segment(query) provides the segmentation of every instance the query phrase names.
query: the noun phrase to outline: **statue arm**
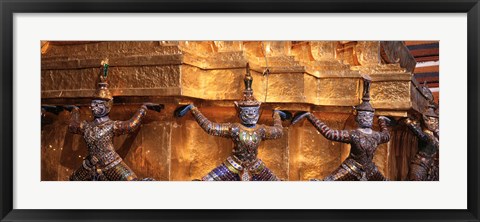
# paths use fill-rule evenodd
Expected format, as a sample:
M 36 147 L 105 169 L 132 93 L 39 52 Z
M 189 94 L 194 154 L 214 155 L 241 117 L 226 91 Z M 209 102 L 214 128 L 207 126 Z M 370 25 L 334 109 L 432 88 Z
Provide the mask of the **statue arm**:
M 380 116 L 378 120 L 381 131 L 380 132 L 380 143 L 385 143 L 389 141 L 390 139 L 390 134 L 387 125 L 387 117 Z
M 419 139 L 423 141 L 427 141 L 428 140 L 428 136 L 423 132 L 420 126 L 411 120 L 407 118 L 406 125 Z
M 279 112 L 275 110 L 273 113 L 274 126 L 264 126 L 265 132 L 263 139 L 277 139 L 282 137 L 283 135 L 283 129 L 281 117 Z
M 83 122 L 80 121 L 80 117 L 79 108 L 77 107 L 72 108 L 72 109 L 70 121 L 68 128 L 68 129 L 70 133 L 79 134 L 83 134 Z
M 350 138 L 350 134 L 348 130 L 335 130 L 331 129 L 324 123 L 315 117 L 313 114 L 309 113 L 307 116 L 307 118 L 324 137 L 330 140 L 335 141 L 347 143 L 351 142 Z
M 204 131 L 211 135 L 215 136 L 226 137 L 230 137 L 230 133 L 231 125 L 230 123 L 216 123 L 209 120 L 195 107 L 192 107 L 191 110 L 194 117 L 194 118 Z
M 147 106 L 143 105 L 141 107 L 129 120 L 125 121 L 115 121 L 114 127 L 114 131 L 115 135 L 119 135 L 128 134 L 134 132 L 141 124 L 142 119 L 143 119 L 146 114 L 147 110 Z

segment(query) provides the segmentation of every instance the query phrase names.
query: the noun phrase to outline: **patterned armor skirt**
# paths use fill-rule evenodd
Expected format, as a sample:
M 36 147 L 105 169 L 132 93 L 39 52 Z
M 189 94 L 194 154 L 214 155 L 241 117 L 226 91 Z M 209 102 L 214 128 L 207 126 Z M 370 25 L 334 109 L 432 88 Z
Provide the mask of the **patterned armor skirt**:
M 203 181 L 279 181 L 280 179 L 273 174 L 265 165 L 260 159 L 257 159 L 252 165 L 247 168 L 234 159 L 236 158 L 229 156 L 226 161 L 202 178 Z
M 89 166 L 88 160 L 84 160 L 82 166 L 75 171 L 70 177 L 70 181 L 126 181 L 137 180 L 137 177 L 133 171 L 122 161 L 121 161 L 114 165 L 109 166 L 105 168 L 97 168 L 94 166 Z
M 418 152 L 412 160 L 410 166 L 408 178 L 412 181 L 439 181 L 439 171 L 437 153 L 430 155 L 424 152 Z
M 370 164 L 363 166 L 352 158 L 347 158 L 337 169 L 324 179 L 324 181 L 385 181 L 386 179 L 380 172 L 373 162 Z

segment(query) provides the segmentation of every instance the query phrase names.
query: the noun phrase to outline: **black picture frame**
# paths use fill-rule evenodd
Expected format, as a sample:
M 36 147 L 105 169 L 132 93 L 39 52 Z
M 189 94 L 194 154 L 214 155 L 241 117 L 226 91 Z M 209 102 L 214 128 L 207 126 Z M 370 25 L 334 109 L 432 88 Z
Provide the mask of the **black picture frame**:
M 479 120 L 479 62 L 479 23 L 480 5 L 478 0 L 412 0 L 408 1 L 388 0 L 384 1 L 370 0 L 341 0 L 337 1 L 323 0 L 261 0 L 257 1 L 183 0 L 146 0 L 142 1 L 126 0 L 100 0 L 82 1 L 50 0 L 0 0 L 1 18 L 1 46 L 2 56 L 0 61 L 1 73 L 1 107 L 0 160 L 1 164 L 0 177 L 0 215 L 1 221 L 67 221 L 71 220 L 82 221 L 211 221 L 215 220 L 236 221 L 311 221 L 315 220 L 332 221 L 370 221 L 374 220 L 409 221 L 479 221 L 479 164 L 480 156 L 478 151 L 480 138 L 478 134 Z M 464 210 L 23 210 L 13 209 L 13 127 L 13 118 L 15 114 L 13 108 L 13 13 L 82 13 L 149 13 L 158 12 L 165 13 L 178 12 L 201 13 L 205 12 L 214 13 L 222 12 L 231 13 L 284 13 L 288 12 L 303 13 L 310 12 L 329 13 L 467 13 L 468 33 L 468 154 L 468 209 Z

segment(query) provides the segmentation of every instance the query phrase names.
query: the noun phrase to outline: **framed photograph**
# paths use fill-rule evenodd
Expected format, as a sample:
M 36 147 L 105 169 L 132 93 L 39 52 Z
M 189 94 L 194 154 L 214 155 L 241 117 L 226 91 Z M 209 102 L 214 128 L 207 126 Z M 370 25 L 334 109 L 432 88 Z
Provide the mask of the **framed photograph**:
M 342 1 L 335 3 L 323 1 L 298 2 L 280 1 L 243 2 L 182 1 L 178 2 L 158 1 L 141 2 L 119 1 L 66 2 L 60 1 L 20 1 L 1 1 L 2 19 L 2 67 L 1 198 L 1 221 L 84 221 L 185 221 L 234 220 L 239 221 L 304 220 L 353 221 L 387 220 L 394 221 L 479 221 L 478 166 L 478 99 L 479 5 L 477 0 L 458 2 L 453 1 L 401 2 Z

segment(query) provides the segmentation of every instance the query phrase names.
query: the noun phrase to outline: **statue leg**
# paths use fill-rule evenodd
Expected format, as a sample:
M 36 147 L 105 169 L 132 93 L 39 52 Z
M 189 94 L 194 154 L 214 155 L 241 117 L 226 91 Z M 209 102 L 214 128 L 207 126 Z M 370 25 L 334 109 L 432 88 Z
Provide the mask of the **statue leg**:
M 92 180 L 92 176 L 91 171 L 87 169 L 82 165 L 78 169 L 73 172 L 69 179 L 71 181 L 90 181 Z
M 432 157 L 423 165 L 426 165 L 426 168 L 425 166 L 427 173 L 426 180 L 431 181 L 438 181 L 439 179 L 439 165 L 438 159 L 436 156 L 432 155 Z
M 282 179 L 280 179 L 276 176 L 274 174 L 271 170 L 268 169 L 261 159 L 257 159 L 257 162 L 250 168 L 252 175 L 251 181 L 279 181 Z
M 368 177 L 368 181 L 386 181 L 386 179 L 382 173 L 380 172 L 376 166 L 375 165 L 372 171 Z
M 434 175 L 432 179 L 434 181 L 439 181 L 439 153 L 438 151 L 435 155 L 434 160 L 434 169 L 433 171 Z
M 137 180 L 137 177 L 133 171 L 122 161 L 110 169 L 104 171 L 103 173 L 107 180 L 112 181 L 128 181 Z
M 410 164 L 410 167 L 408 175 L 408 179 L 411 181 L 421 181 L 425 180 L 426 170 L 422 166 L 415 164 Z
M 253 174 L 252 179 L 252 181 L 280 181 L 281 179 L 274 175 L 274 173 L 265 166 L 257 173 Z
M 361 177 L 361 176 L 359 173 L 355 172 L 344 163 L 341 163 L 343 164 L 339 167 L 329 175 L 323 179 L 325 180 L 323 181 L 359 181 Z
M 203 181 L 240 181 L 240 178 L 238 174 L 233 172 L 230 170 L 228 168 L 223 162 L 221 165 L 214 169 L 201 179 Z
M 422 163 L 421 159 L 422 158 L 417 155 L 411 162 L 408 174 L 408 180 L 413 181 L 425 181 L 427 177 L 428 171 L 427 167 Z
M 432 165 L 431 174 L 431 181 L 439 181 L 439 163 L 438 158 L 434 158 L 433 167 Z

